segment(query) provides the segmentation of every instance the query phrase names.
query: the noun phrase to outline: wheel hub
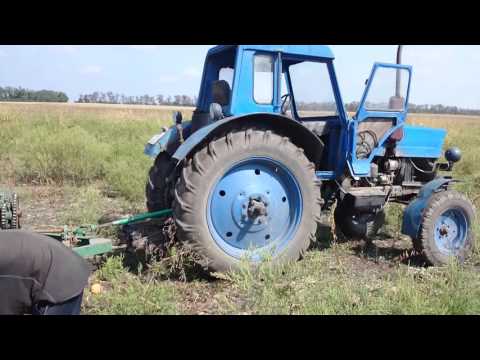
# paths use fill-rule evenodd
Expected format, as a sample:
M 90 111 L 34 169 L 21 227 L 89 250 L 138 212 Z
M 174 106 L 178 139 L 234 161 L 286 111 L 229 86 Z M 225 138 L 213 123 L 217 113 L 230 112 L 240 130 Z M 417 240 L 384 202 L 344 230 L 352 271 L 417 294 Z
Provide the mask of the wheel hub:
M 468 224 L 464 213 L 458 209 L 450 209 L 443 213 L 437 220 L 435 224 L 435 239 L 437 246 L 441 252 L 448 255 L 455 254 L 465 246 Z
M 248 219 L 255 223 L 262 223 L 268 221 L 268 201 L 262 194 L 257 196 L 250 196 L 248 203 L 247 208 L 245 212 Z

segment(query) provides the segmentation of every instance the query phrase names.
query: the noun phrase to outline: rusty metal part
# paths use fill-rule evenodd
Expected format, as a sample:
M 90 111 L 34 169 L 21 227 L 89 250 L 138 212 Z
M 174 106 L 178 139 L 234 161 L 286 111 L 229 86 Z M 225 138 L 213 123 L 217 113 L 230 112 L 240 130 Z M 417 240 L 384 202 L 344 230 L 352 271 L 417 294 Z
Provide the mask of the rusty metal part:
M 14 230 L 18 229 L 20 225 L 19 218 L 21 214 L 19 210 L 18 203 L 18 197 L 16 193 L 8 191 L 0 191 L 0 230 Z

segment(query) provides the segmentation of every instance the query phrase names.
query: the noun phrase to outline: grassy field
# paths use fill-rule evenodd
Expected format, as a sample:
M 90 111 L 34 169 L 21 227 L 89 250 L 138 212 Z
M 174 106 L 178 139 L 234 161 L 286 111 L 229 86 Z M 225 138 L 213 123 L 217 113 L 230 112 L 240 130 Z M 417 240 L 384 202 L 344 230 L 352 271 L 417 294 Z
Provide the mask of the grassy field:
M 172 253 L 166 261 L 133 271 L 125 268 L 121 257 L 110 258 L 92 277 L 91 282 L 101 284 L 103 290 L 96 295 L 87 288 L 84 312 L 91 314 L 480 314 L 480 256 L 476 253 L 467 265 L 461 266 L 454 263 L 442 268 L 424 267 L 420 261 L 410 254 L 410 240 L 400 235 L 400 206 L 389 206 L 388 211 L 388 224 L 371 247 L 362 242 L 343 243 L 332 237 L 329 231 L 323 232 L 303 261 L 283 266 L 273 266 L 267 262 L 256 272 L 245 265 L 241 272 L 212 279 L 188 270 L 191 265 L 180 258 L 178 253 Z M 75 224 L 96 222 L 105 213 L 125 214 L 144 210 L 144 185 L 151 160 L 142 154 L 145 142 L 162 127 L 171 123 L 172 108 L 98 105 L 46 104 L 0 104 L 0 186 L 14 189 L 20 194 L 25 229 L 45 224 Z M 465 181 L 456 187 L 467 194 L 478 206 L 480 202 L 480 155 L 476 148 L 480 139 L 480 118 L 456 116 L 415 115 L 408 121 L 421 125 L 448 128 L 447 145 L 459 145 L 465 156 L 452 175 Z M 172 272 L 172 264 L 185 267 L 186 278 Z M 192 109 L 183 108 L 184 118 L 190 117 Z

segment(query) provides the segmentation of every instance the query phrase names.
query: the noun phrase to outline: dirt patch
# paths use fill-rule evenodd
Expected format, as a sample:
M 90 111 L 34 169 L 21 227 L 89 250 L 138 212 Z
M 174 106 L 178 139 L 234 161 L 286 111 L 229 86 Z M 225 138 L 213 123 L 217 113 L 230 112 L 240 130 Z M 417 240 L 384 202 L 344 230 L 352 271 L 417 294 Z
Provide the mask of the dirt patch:
M 45 225 L 59 225 L 59 213 L 69 207 L 65 200 L 66 195 L 63 188 L 44 186 L 26 186 L 12 189 L 17 192 L 19 197 L 20 207 L 22 215 L 21 220 L 22 228 L 27 231 Z
M 222 300 L 228 290 L 229 286 L 227 282 L 219 280 L 208 282 L 190 282 L 192 283 L 179 282 L 175 283 L 177 294 L 181 300 L 180 306 L 183 313 L 193 315 L 209 315 L 218 314 L 221 308 Z

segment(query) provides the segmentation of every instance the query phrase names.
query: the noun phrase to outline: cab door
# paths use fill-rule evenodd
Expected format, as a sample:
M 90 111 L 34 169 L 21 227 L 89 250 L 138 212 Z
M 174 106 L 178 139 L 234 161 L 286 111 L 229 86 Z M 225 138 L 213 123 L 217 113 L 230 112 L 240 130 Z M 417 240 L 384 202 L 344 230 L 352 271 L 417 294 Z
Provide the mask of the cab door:
M 384 155 L 386 142 L 393 136 L 401 131 L 407 115 L 412 70 L 410 66 L 393 64 L 375 63 L 371 75 L 367 81 L 366 88 L 357 112 L 350 125 L 349 132 L 349 144 L 348 163 L 353 176 L 358 177 L 370 176 L 371 163 L 374 157 Z

